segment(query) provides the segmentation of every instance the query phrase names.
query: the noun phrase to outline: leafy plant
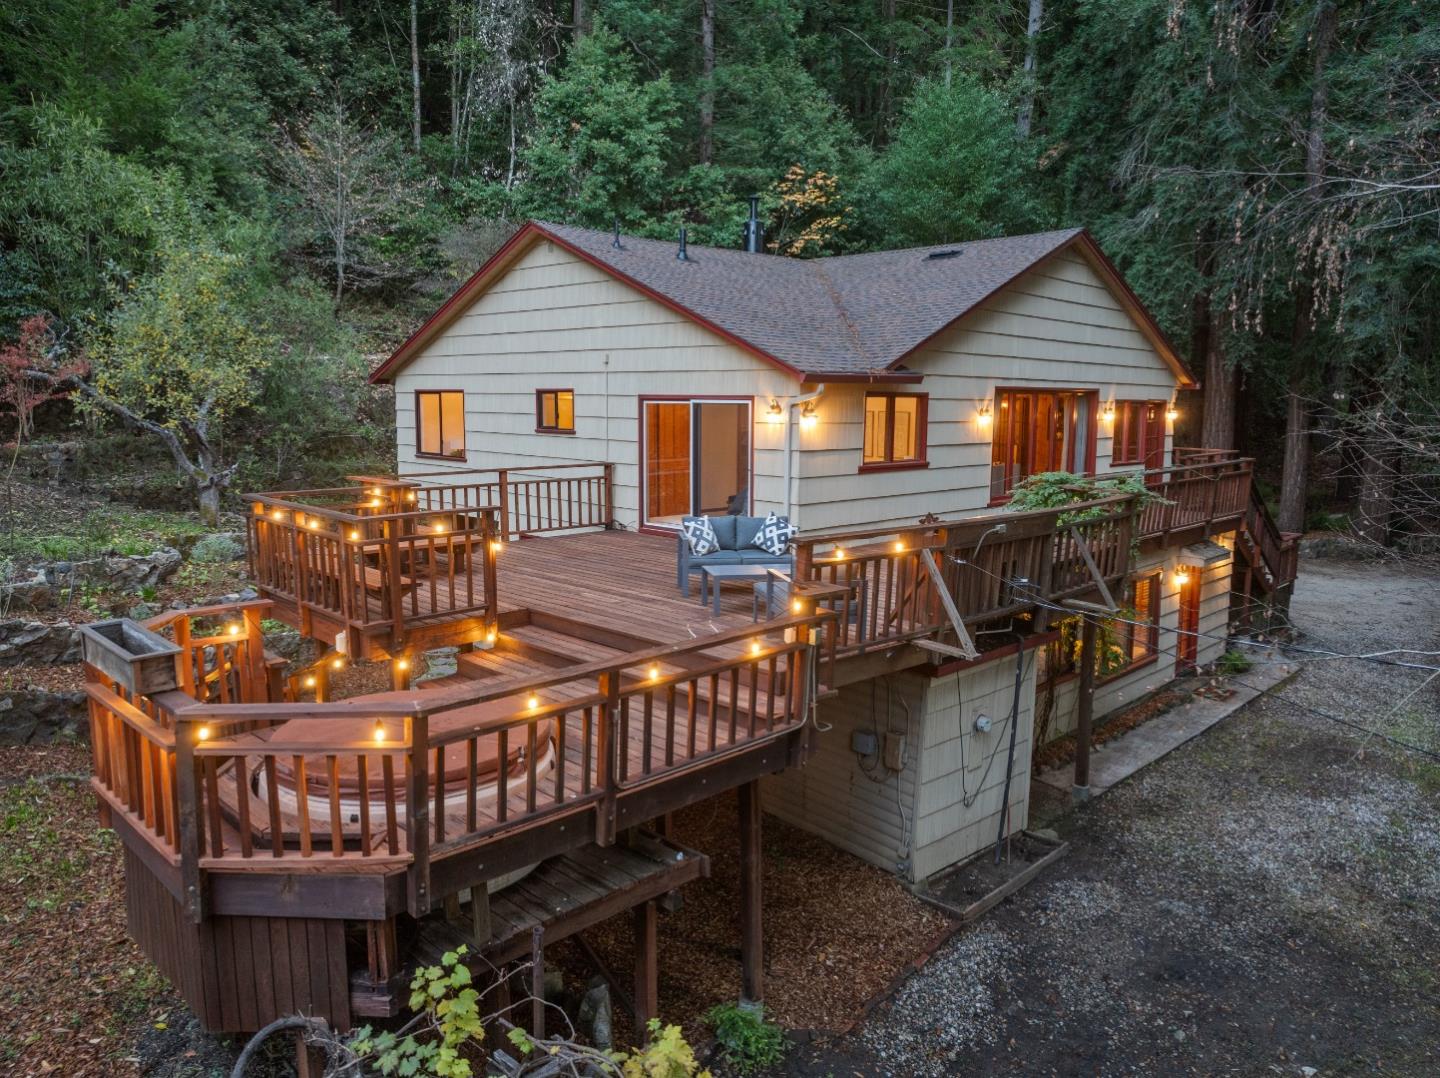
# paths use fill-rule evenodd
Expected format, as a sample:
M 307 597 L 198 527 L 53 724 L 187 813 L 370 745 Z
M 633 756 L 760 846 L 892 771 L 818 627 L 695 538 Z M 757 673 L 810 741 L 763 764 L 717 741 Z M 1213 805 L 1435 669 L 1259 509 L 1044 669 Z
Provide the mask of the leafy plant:
M 221 533 L 204 536 L 195 543 L 191 550 L 190 557 L 192 561 L 207 564 L 227 563 L 244 556 L 244 550 L 231 536 Z
M 1229 649 L 1216 662 L 1215 667 L 1217 672 L 1226 676 L 1232 676 L 1247 673 L 1253 666 L 1251 659 L 1242 652 L 1234 649 Z
M 369 1057 L 382 1075 L 431 1075 L 437 1078 L 472 1078 L 471 1063 L 461 1055 L 466 1045 L 478 1045 L 485 1037 L 479 1009 L 480 993 L 473 987 L 470 972 L 461 959 L 468 949 L 463 946 L 442 956 L 441 965 L 420 968 L 412 979 L 409 1006 L 417 1015 L 400 1032 L 374 1031 L 367 1025 L 356 1031 L 349 1047 L 361 1059 Z
M 735 1003 L 725 1003 L 712 1008 L 704 1017 L 711 1024 L 727 1061 L 742 1074 L 753 1073 L 761 1068 L 779 1063 L 784 1058 L 784 1036 L 780 1027 L 766 1018 L 762 1007 L 749 1008 Z

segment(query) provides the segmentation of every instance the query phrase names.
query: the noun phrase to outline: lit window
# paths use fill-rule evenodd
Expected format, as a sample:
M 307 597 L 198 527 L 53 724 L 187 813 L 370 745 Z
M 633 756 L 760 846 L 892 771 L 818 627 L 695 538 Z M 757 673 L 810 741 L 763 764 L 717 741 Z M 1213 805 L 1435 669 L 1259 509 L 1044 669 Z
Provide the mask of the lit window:
M 922 394 L 867 394 L 865 398 L 865 413 L 862 464 L 866 466 L 879 466 L 924 463 L 926 449 L 925 425 L 926 415 L 926 396 Z
M 1116 402 L 1112 448 L 1112 465 L 1142 464 L 1148 469 L 1163 467 L 1165 434 L 1164 414 L 1168 404 L 1164 401 L 1140 401 L 1127 400 Z
M 460 459 L 465 459 L 464 393 L 459 391 L 418 391 L 416 395 L 417 411 L 417 455 Z
M 573 390 L 566 389 L 536 390 L 536 425 L 538 431 L 574 433 L 574 397 Z
M 1004 389 L 997 392 L 995 428 L 992 445 L 991 498 L 996 501 L 1008 498 L 1015 485 L 1031 475 L 1059 471 L 1087 474 L 1092 470 L 1096 393 L 1083 391 L 1021 390 Z

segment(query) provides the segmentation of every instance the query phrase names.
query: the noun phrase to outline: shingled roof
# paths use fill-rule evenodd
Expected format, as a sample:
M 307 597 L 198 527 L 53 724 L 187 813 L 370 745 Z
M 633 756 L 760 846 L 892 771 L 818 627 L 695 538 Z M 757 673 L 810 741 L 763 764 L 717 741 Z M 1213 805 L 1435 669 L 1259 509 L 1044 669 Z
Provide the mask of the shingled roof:
M 732 249 L 689 245 L 685 261 L 677 258 L 677 242 L 623 236 L 617 248 L 613 234 L 536 220 L 526 225 L 371 377 L 386 381 L 540 237 L 550 240 L 805 381 L 844 380 L 913 381 L 919 378 L 902 367 L 905 359 L 928 340 L 981 305 L 985 299 L 1063 248 L 1078 244 L 1116 292 L 1183 383 L 1194 383 L 1161 332 L 1083 228 L 928 247 L 804 260 Z

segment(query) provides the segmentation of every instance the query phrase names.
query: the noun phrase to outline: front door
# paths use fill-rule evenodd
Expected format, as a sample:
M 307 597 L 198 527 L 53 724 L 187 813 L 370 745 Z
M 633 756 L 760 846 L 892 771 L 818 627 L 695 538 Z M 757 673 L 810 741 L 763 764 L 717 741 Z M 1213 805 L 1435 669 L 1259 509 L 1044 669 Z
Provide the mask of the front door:
M 1176 674 L 1181 675 L 1193 672 L 1196 666 L 1198 651 L 1200 581 L 1201 570 L 1197 567 L 1184 569 L 1185 575 L 1179 587 L 1178 630 L 1176 652 Z
M 642 400 L 642 435 L 644 524 L 675 527 L 683 516 L 695 514 L 723 515 L 731 510 L 749 512 L 751 468 L 751 400 Z

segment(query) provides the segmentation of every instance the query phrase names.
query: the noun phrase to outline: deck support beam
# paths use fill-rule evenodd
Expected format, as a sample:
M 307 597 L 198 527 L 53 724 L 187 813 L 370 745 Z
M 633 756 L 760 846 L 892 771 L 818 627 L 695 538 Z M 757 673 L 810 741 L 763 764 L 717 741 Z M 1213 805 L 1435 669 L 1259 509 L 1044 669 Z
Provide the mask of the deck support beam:
M 1087 800 L 1090 790 L 1090 753 L 1092 737 L 1092 725 L 1097 628 L 1093 618 L 1081 613 L 1082 627 L 1076 712 L 1077 720 L 1072 795 L 1077 800 Z
M 757 1004 L 763 1001 L 763 934 L 761 822 L 762 816 L 759 780 L 753 780 L 738 787 L 739 821 L 742 988 L 742 1000 Z
M 658 1017 L 658 912 L 656 900 L 650 899 L 634 907 L 635 965 L 634 1015 L 637 1032 L 643 1044 L 649 1041 L 648 1023 L 651 1018 Z

